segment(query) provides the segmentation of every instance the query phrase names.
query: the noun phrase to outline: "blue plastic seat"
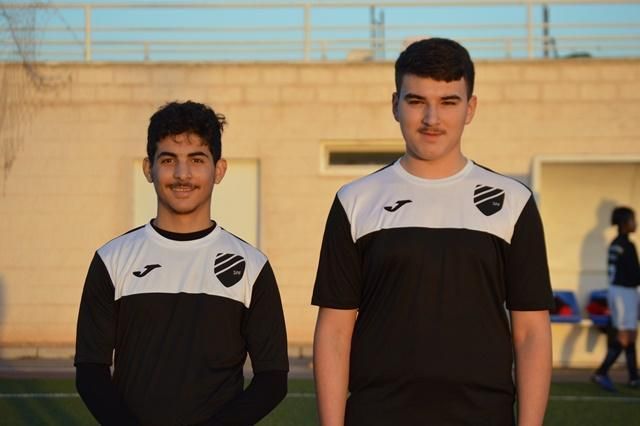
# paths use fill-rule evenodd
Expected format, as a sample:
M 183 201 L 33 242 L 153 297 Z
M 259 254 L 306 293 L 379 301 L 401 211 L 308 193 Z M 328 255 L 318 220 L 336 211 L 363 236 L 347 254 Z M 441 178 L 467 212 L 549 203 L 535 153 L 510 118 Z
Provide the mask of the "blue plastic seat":
M 608 289 L 602 289 L 600 290 L 595 290 L 590 293 L 589 298 L 588 306 L 592 303 L 598 303 L 604 306 L 608 306 Z M 601 327 L 605 327 L 609 325 L 610 321 L 610 315 L 606 314 L 598 314 L 592 313 L 588 311 L 588 316 L 592 321 L 594 325 Z
M 557 305 L 560 303 L 570 308 L 570 314 L 564 313 L 563 314 L 557 313 L 557 306 L 556 307 L 556 313 L 552 313 L 550 316 L 551 322 L 568 323 L 579 323 L 581 320 L 580 311 L 574 291 L 562 290 L 557 290 L 552 292 Z

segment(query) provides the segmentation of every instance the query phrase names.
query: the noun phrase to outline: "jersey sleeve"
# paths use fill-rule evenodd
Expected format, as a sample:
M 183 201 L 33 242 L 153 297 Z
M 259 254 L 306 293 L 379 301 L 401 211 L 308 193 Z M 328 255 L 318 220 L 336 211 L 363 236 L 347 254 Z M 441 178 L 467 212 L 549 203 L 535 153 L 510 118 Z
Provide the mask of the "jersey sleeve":
M 516 223 L 506 261 L 506 305 L 508 309 L 528 311 L 537 310 L 547 310 L 553 308 L 553 298 L 550 281 L 548 264 L 542 222 L 533 197 L 529 197 Z
M 631 241 L 629 241 L 619 259 L 619 274 L 620 284 L 630 287 L 635 287 L 640 285 L 640 267 L 636 247 Z
M 269 262 L 267 260 L 253 285 L 251 302 L 243 324 L 243 328 L 254 373 L 266 371 L 289 371 L 286 329 L 282 305 L 275 277 Z
M 112 379 L 109 366 L 105 364 L 79 363 L 76 370 L 76 387 L 81 398 L 91 413 L 101 425 L 112 425 L 133 426 L 141 424 L 135 418 L 118 393 Z
M 221 410 L 215 414 L 213 418 L 196 426 L 248 425 L 254 425 L 257 423 L 277 406 L 285 397 L 287 393 L 287 372 L 283 371 L 266 371 L 255 374 L 251 382 L 244 391 L 223 406 Z
M 312 305 L 337 309 L 357 309 L 360 304 L 361 286 L 361 266 L 360 257 L 356 245 L 351 236 L 351 227 L 346 213 L 337 195 L 329 212 L 324 233 L 312 299 Z
M 631 271 L 632 281 L 633 285 L 640 286 L 640 263 L 635 245 L 632 243 L 631 245 L 633 249 L 633 252 L 630 260 L 632 272 Z
M 116 318 L 114 296 L 114 286 L 106 267 L 99 254 L 95 252 L 86 277 L 79 310 L 76 340 L 76 352 L 74 360 L 75 365 L 82 363 L 112 364 L 112 357 L 115 344 Z

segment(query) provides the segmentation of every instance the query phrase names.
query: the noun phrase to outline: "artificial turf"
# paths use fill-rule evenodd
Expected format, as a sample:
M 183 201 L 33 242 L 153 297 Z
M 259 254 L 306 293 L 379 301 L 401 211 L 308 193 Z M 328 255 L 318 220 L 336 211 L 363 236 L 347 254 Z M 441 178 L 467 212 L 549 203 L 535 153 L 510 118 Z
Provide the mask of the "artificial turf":
M 73 425 L 97 425 L 78 397 L 68 395 L 76 393 L 73 380 L 69 379 L 0 379 L 0 424 L 4 426 Z M 614 394 L 602 390 L 590 383 L 553 383 L 551 391 L 551 396 L 545 420 L 545 426 L 569 426 L 573 425 L 586 426 L 628 426 L 640 423 L 640 391 L 630 389 L 620 386 L 618 393 Z M 318 424 L 317 419 L 313 383 L 311 379 L 292 379 L 289 383 L 289 395 L 272 413 L 259 423 L 260 426 L 309 426 Z M 17 394 L 46 394 L 50 397 L 18 397 Z

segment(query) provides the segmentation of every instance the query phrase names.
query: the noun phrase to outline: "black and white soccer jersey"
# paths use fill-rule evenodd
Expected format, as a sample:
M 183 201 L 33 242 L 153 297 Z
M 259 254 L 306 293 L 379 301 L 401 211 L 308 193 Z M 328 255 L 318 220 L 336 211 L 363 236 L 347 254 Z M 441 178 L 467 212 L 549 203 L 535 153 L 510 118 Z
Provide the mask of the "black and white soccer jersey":
M 512 376 L 512 344 L 508 320 L 504 307 L 514 310 L 547 310 L 553 305 L 541 220 L 531 193 L 523 184 L 469 162 L 458 174 L 444 179 L 430 180 L 410 175 L 397 161 L 384 169 L 346 185 L 338 192 L 329 214 L 324 235 L 312 303 L 323 307 L 359 310 L 352 340 L 349 384 L 350 396 L 347 402 L 346 425 L 512 425 L 515 392 Z
M 209 419 L 226 403 L 243 391 L 242 367 L 249 352 L 254 372 L 288 371 L 286 333 L 280 297 L 272 270 L 266 257 L 256 249 L 218 226 L 201 238 L 179 241 L 168 238 L 148 224 L 108 242 L 95 253 L 85 284 L 79 314 L 75 363 L 110 364 L 115 349 L 113 382 L 131 412 L 144 424 L 163 425 L 194 424 Z
M 611 243 L 608 250 L 608 278 L 610 284 L 625 287 L 634 288 L 640 286 L 640 266 L 635 245 L 631 241 L 628 234 L 619 234 Z

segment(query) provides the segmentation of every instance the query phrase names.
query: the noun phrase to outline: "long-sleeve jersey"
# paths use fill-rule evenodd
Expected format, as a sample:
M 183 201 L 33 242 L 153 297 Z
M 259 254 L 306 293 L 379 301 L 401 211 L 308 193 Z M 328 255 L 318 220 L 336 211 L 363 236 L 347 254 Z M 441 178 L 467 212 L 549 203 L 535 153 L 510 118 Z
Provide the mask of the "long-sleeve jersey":
M 619 234 L 612 242 L 609 247 L 608 254 L 608 276 L 610 284 L 619 286 L 635 288 L 640 285 L 640 266 L 637 253 L 635 246 L 630 240 L 628 234 Z
M 79 313 L 75 364 L 110 365 L 115 351 L 115 361 L 112 383 L 126 408 L 141 424 L 168 425 L 201 423 L 227 413 L 232 405 L 242 405 L 243 384 L 242 367 L 249 353 L 254 374 L 288 371 L 286 336 L 283 312 L 274 275 L 267 259 L 261 252 L 219 227 L 201 235 L 167 233 L 147 224 L 109 242 L 97 251 L 87 274 Z

